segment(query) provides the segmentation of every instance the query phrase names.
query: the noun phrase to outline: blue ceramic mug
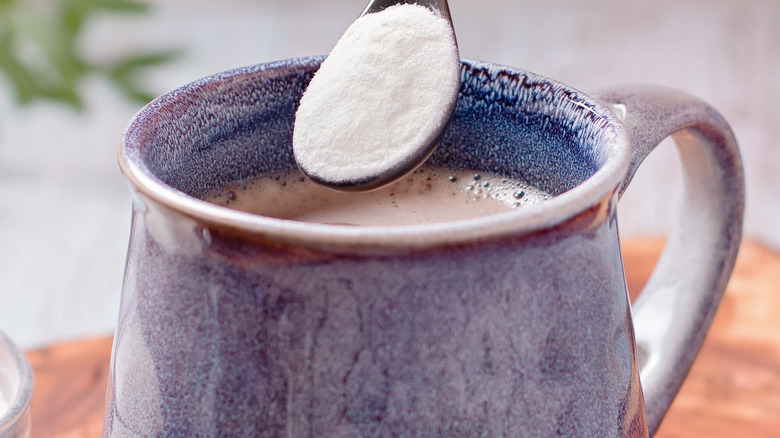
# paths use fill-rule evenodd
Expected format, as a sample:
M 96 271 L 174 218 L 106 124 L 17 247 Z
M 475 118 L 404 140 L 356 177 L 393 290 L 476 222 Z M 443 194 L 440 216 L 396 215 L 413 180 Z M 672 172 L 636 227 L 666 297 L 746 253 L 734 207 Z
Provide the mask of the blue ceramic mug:
M 654 433 L 685 377 L 709 327 L 733 267 L 740 240 L 744 198 L 743 174 L 737 144 L 726 122 L 712 108 L 689 95 L 661 88 L 633 87 L 609 89 L 593 97 L 526 71 L 476 62 L 463 62 L 461 92 L 452 125 L 429 162 L 445 167 L 490 171 L 525 181 L 556 195 L 539 206 L 481 218 L 439 224 L 371 227 L 303 223 L 248 214 L 207 203 L 200 197 L 230 184 L 295 167 L 290 136 L 298 100 L 322 57 L 258 65 L 214 75 L 162 96 L 141 110 L 125 131 L 118 159 L 134 193 L 132 230 L 108 390 L 103 436 L 420 437 L 643 437 Z M 684 170 L 684 205 L 651 281 L 631 310 L 624 277 L 616 217 L 617 202 L 641 160 L 669 134 L 677 140 Z

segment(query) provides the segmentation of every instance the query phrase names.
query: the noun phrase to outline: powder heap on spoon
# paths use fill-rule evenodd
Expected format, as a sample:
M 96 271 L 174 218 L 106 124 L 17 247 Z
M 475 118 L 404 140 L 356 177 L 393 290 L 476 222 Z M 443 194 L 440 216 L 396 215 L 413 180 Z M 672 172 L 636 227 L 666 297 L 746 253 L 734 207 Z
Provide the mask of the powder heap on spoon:
M 294 155 L 300 169 L 316 182 L 335 189 L 349 191 L 371 190 L 388 184 L 411 172 L 431 154 L 438 143 L 453 113 L 460 84 L 460 63 L 454 32 L 450 21 L 424 6 L 413 4 L 398 4 L 375 12 L 365 13 L 349 27 L 314 76 L 303 96 L 296 114 L 293 138 Z

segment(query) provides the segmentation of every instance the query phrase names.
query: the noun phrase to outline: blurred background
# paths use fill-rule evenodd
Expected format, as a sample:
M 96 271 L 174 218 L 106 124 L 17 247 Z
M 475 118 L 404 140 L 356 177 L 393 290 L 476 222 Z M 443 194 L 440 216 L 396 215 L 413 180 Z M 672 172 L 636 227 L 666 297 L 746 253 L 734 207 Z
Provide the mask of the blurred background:
M 0 0 L 0 328 L 25 348 L 96 335 L 111 334 L 116 320 L 129 230 L 130 195 L 116 165 L 116 148 L 124 126 L 147 99 L 207 75 L 242 65 L 326 53 L 368 2 L 359 0 Z M 744 155 L 748 192 L 746 238 L 780 250 L 780 108 L 780 2 L 769 0 L 594 0 L 586 2 L 575 0 L 451 0 L 450 4 L 462 57 L 520 67 L 553 78 L 586 92 L 614 84 L 640 82 L 671 86 L 701 97 L 719 110 L 732 125 Z M 622 236 L 663 235 L 667 230 L 679 181 L 677 160 L 672 142 L 667 142 L 647 160 L 619 205 Z

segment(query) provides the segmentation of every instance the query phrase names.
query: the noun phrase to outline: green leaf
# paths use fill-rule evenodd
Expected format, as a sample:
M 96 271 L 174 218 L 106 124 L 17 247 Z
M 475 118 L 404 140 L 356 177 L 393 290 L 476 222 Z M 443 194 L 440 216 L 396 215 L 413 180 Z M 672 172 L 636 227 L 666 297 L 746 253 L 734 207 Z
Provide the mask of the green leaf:
M 0 34 L 0 68 L 6 75 L 10 81 L 16 93 L 17 101 L 22 104 L 26 104 L 35 99 L 36 96 L 40 94 L 37 86 L 33 78 L 34 76 L 29 70 L 14 57 L 12 48 L 13 46 L 13 36 L 7 29 Z
M 142 70 L 152 67 L 167 63 L 179 58 L 183 52 L 175 49 L 166 49 L 168 50 L 153 51 L 137 54 L 130 55 L 116 61 L 107 68 L 107 75 L 110 79 L 120 90 L 124 94 L 128 97 L 141 103 L 146 103 L 154 98 L 155 94 L 145 90 L 138 84 L 140 74 Z
M 174 49 L 165 49 L 163 50 L 153 51 L 137 54 L 129 55 L 114 62 L 108 69 L 109 75 L 114 78 L 125 77 L 134 74 L 137 70 L 171 62 L 182 55 L 182 50 Z
M 62 0 L 69 6 L 84 12 L 94 12 L 101 11 L 125 13 L 145 13 L 150 10 L 150 6 L 146 2 L 131 0 Z
M 0 0 L 0 79 L 6 79 L 15 91 L 15 100 L 23 106 L 37 100 L 48 100 L 61 102 L 76 108 L 83 108 L 79 87 L 88 75 L 100 75 L 117 87 L 122 94 L 136 101 L 146 102 L 155 96 L 140 86 L 142 70 L 155 67 L 172 61 L 181 56 L 182 51 L 170 49 L 129 54 L 104 66 L 86 57 L 78 40 L 87 23 L 104 13 L 116 14 L 145 13 L 151 9 L 146 2 L 138 0 L 47 0 L 44 4 L 22 0 Z

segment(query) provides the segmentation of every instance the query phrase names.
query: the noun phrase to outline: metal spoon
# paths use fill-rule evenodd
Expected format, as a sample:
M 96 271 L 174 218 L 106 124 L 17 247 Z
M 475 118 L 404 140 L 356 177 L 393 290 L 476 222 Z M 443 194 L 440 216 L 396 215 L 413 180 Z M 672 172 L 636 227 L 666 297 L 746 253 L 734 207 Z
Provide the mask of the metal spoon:
M 399 4 L 415 4 L 427 7 L 438 16 L 447 20 L 452 26 L 452 21 L 447 0 L 411 0 L 407 1 L 399 0 L 372 0 L 364 10 L 361 16 L 371 13 L 378 12 L 392 6 Z
M 392 164 L 391 166 L 380 171 L 353 179 L 338 180 L 317 174 L 316 169 L 308 169 L 299 163 L 301 170 L 316 183 L 340 191 L 370 191 L 388 185 L 402 178 L 416 169 L 431 155 L 441 140 L 455 109 L 459 90 L 457 86 L 448 91 L 447 107 L 441 120 L 436 120 L 440 128 L 426 137 L 421 144 L 415 146 L 415 150 Z M 398 4 L 415 4 L 426 7 L 438 17 L 446 20 L 452 29 L 453 41 L 457 53 L 457 44 L 447 0 L 371 0 L 360 16 L 380 12 L 385 9 Z M 459 57 L 455 56 L 454 62 L 459 70 L 460 62 Z

